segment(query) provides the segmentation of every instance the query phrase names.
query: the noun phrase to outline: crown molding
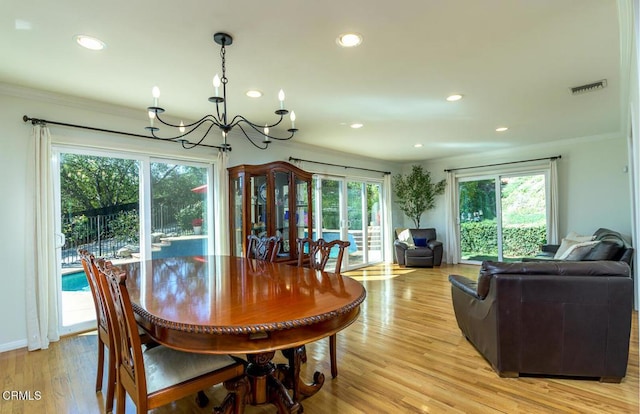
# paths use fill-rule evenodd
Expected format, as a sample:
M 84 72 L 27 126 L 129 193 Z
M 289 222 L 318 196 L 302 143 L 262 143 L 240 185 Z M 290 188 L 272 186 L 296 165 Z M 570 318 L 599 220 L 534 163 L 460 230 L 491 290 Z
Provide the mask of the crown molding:
M 141 110 L 137 109 L 110 104 L 103 102 L 71 95 L 67 95 L 23 86 L 0 82 L 0 94 L 25 99 L 34 100 L 51 104 L 73 108 L 98 112 L 111 115 L 120 116 L 133 119 L 141 119 Z

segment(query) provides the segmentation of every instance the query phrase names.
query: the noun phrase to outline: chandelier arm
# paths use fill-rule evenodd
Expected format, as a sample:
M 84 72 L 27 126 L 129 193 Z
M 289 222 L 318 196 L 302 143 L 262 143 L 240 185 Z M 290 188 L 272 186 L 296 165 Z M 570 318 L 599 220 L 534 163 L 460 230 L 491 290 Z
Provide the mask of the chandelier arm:
M 242 126 L 242 125 L 237 124 L 238 128 L 239 128 L 250 143 L 255 147 L 261 150 L 266 150 L 268 147 L 268 142 L 266 143 L 264 143 L 264 147 L 261 146 L 255 143 L 253 139 L 250 137 Z
M 208 120 L 219 127 L 220 125 L 219 121 L 211 114 L 207 114 L 198 120 L 192 123 L 182 125 L 182 127 L 189 128 L 194 127 L 194 129 L 198 128 L 203 123 Z M 173 124 L 164 120 L 160 118 L 159 113 L 156 113 L 155 118 L 162 124 L 170 127 L 179 128 L 181 127 L 181 125 Z
M 174 141 L 175 139 L 175 137 L 163 137 L 157 136 L 155 132 L 160 129 L 151 127 L 152 128 L 147 127 L 146 129 L 151 132 L 152 137 L 159 140 L 168 141 Z
M 253 123 L 247 120 L 242 115 L 238 115 L 233 119 L 240 118 L 234 122 L 236 123 L 231 124 L 231 128 L 237 126 L 242 129 L 246 136 L 247 135 L 242 127 L 241 123 L 245 123 L 258 133 L 271 139 L 281 141 L 285 141 L 290 140 L 294 136 L 298 129 L 291 129 L 287 130 L 292 134 L 287 137 L 280 137 L 269 134 L 265 134 L 262 126 Z M 268 129 L 278 125 L 281 121 L 271 125 L 267 125 Z
M 161 137 L 156 135 L 156 132 L 159 131 L 159 128 L 147 128 L 151 133 L 154 138 L 162 140 L 181 142 L 183 137 L 184 137 L 195 132 L 199 127 L 208 122 L 210 125 L 205 134 L 205 137 L 213 126 L 219 126 L 215 121 L 204 116 L 200 121 L 187 125 L 182 126 L 185 128 L 190 128 L 187 132 L 173 137 Z M 174 126 L 169 124 L 163 123 L 166 125 L 175 127 L 179 128 L 181 126 Z M 200 139 L 199 143 L 203 142 L 204 136 Z
M 222 117 L 220 111 L 220 107 L 219 103 L 216 102 L 216 107 L 217 119 L 221 125 L 224 123 L 223 115 Z
M 202 144 L 202 143 L 211 130 L 215 125 L 214 123 L 211 123 L 204 134 L 202 136 L 198 141 L 193 143 L 189 141 L 177 138 L 175 140 L 182 143 L 183 148 L 187 149 L 191 149 Z M 196 129 L 195 128 L 190 131 L 181 136 L 184 136 L 194 131 Z
M 230 127 L 234 127 L 240 123 L 243 122 L 249 125 L 257 131 L 262 133 L 262 129 L 266 127 L 271 128 L 277 126 L 281 123 L 284 118 L 284 115 L 279 115 L 280 119 L 276 122 L 272 124 L 264 125 L 257 124 L 250 121 L 242 115 L 235 115 L 230 124 Z
M 267 134 L 267 136 L 271 139 L 281 141 L 287 141 L 293 138 L 297 129 L 293 130 L 289 129 L 288 131 L 289 131 L 291 135 L 287 137 L 278 137 Z

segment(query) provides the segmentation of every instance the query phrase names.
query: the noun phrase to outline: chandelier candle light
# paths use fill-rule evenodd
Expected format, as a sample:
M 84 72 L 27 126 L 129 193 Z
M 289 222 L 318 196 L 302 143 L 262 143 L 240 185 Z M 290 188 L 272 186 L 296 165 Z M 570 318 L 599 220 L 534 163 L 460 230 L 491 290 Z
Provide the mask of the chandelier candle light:
M 179 142 L 187 149 L 193 148 L 203 144 L 205 138 L 214 126 L 218 127 L 222 132 L 223 141 L 220 150 L 225 151 L 231 151 L 231 146 L 227 141 L 227 135 L 236 126 L 240 129 L 245 137 L 256 147 L 263 150 L 267 149 L 272 140 L 290 140 L 298 130 L 295 126 L 296 117 L 294 111 L 290 112 L 291 127 L 287 131 L 291 134 L 287 137 L 279 137 L 269 134 L 270 128 L 278 126 L 289 112 L 284 106 L 285 94 L 281 89 L 278 95 L 280 106 L 274 113 L 281 118 L 272 124 L 259 125 L 250 121 L 242 115 L 236 115 L 228 122 L 226 88 L 228 81 L 226 74 L 226 68 L 225 47 L 231 45 L 233 40 L 229 34 L 223 33 L 216 33 L 213 40 L 221 46 L 222 74 L 221 78 L 216 74 L 213 79 L 214 95 L 207 100 L 216 104 L 216 114 L 207 114 L 197 121 L 186 125 L 181 121 L 179 125 L 164 121 L 160 116 L 165 110 L 158 106 L 160 91 L 156 85 L 152 88 L 153 106 L 147 108 L 151 126 L 144 128 L 151 133 L 154 138 Z M 180 135 L 165 138 L 156 135 L 160 128 L 154 126 L 155 118 L 163 125 L 178 129 Z M 195 143 L 183 138 L 201 128 L 204 133 Z M 261 141 L 247 133 L 248 127 L 254 130 L 260 135 L 264 137 Z M 222 97 L 218 92 L 222 85 Z

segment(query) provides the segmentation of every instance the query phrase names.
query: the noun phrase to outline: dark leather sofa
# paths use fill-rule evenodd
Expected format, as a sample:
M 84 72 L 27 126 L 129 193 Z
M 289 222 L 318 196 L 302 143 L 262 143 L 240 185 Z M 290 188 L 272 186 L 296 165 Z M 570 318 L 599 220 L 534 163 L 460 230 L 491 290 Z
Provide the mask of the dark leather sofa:
M 396 258 L 399 265 L 411 267 L 427 267 L 440 266 L 442 261 L 443 251 L 443 247 L 441 242 L 436 240 L 436 232 L 435 228 L 426 228 L 424 229 L 409 229 L 415 244 L 415 247 L 410 246 L 406 243 L 397 239 L 397 234 L 394 243 Z
M 623 261 L 631 266 L 634 253 L 634 250 L 626 239 L 618 232 L 605 228 L 600 228 L 593 233 L 593 240 L 599 242 L 582 260 L 588 261 L 601 260 L 606 260 Z M 541 252 L 533 258 L 528 258 L 522 259 L 525 261 L 553 260 L 556 253 L 561 245 L 555 244 L 548 244 L 541 247 Z
M 516 377 L 522 374 L 537 374 L 559 376 L 597 377 L 604 382 L 619 382 L 626 374 L 628 358 L 633 302 L 633 285 L 628 264 L 618 261 L 537 262 L 507 263 L 486 261 L 482 263 L 477 281 L 458 275 L 450 275 L 452 301 L 458 325 L 464 335 L 486 359 L 501 377 Z

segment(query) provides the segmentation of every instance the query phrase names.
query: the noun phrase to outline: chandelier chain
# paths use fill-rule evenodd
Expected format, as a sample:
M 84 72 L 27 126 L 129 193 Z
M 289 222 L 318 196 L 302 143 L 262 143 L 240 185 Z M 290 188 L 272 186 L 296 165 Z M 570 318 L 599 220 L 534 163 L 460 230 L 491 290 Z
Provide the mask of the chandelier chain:
M 228 80 L 226 76 L 226 50 L 224 42 L 223 41 L 221 48 L 220 54 L 222 63 L 221 65 L 222 71 L 222 76 L 221 81 L 224 85 L 225 84 L 229 81 Z

